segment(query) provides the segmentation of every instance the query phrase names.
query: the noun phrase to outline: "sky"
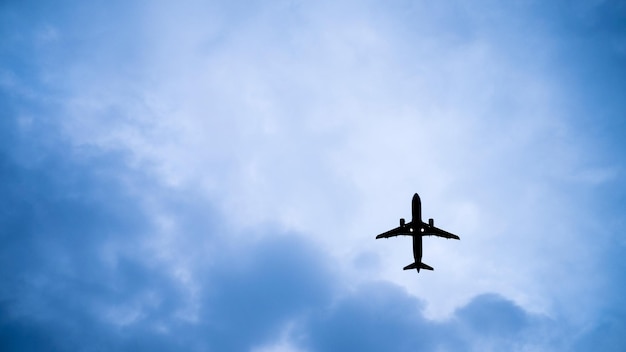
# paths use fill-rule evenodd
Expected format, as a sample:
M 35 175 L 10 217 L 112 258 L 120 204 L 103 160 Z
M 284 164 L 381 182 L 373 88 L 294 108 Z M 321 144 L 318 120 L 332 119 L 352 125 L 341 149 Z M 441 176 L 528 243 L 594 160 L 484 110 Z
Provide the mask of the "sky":
M 623 351 L 626 345 L 626 217 L 626 3 L 622 1 L 424 1 L 420 0 L 312 1 L 9 1 L 0 2 L 0 347 L 4 351 L 240 351 L 268 352 L 341 351 Z M 460 241 L 425 237 L 423 261 L 435 271 L 402 271 L 413 259 L 409 237 L 375 240 L 376 235 L 397 226 L 399 218 L 411 217 L 411 197 L 419 192 L 424 218 L 435 218 L 435 225 L 460 236 Z

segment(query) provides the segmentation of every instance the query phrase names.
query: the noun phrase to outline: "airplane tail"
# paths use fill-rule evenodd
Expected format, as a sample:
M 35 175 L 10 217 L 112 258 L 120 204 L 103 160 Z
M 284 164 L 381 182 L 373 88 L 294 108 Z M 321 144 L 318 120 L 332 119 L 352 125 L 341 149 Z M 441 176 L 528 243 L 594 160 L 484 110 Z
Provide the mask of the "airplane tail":
M 408 265 L 402 269 L 405 270 L 417 269 L 419 273 L 419 269 L 421 269 L 429 270 L 433 271 L 434 269 L 428 265 L 424 263 L 419 263 L 419 268 L 418 267 L 418 263 L 413 263 L 409 265 Z

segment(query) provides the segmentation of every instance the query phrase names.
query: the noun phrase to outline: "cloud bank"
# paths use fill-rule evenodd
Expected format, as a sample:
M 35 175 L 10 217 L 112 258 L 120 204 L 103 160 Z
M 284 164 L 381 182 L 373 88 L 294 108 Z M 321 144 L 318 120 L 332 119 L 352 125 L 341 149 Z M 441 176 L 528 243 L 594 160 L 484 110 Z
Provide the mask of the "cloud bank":
M 35 2 L 8 3 L 2 7 L 1 127 L 1 233 L 0 344 L 8 350 L 255 350 L 259 351 L 394 350 L 620 350 L 624 328 L 623 293 L 623 141 L 624 43 L 622 6 L 614 2 L 562 4 L 425 3 L 421 2 L 312 3 L 295 1 L 264 3 L 190 2 L 174 6 L 162 3 L 42 4 Z M 463 237 L 460 243 L 427 240 L 424 260 L 436 268 L 434 274 L 417 276 L 399 270 L 411 257 L 405 241 L 373 241 L 374 236 L 408 215 L 410 195 L 417 191 L 423 196 L 425 216 Z

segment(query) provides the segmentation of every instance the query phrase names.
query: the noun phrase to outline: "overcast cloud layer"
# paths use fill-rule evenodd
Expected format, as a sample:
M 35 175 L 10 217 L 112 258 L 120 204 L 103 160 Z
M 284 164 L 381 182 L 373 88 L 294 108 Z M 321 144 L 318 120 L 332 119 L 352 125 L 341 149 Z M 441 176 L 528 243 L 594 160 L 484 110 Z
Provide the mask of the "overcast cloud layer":
M 540 2 L 520 1 L 506 5 L 494 2 L 363 1 L 186 2 L 102 3 L 16 1 L 0 4 L 0 180 L 0 349 L 14 351 L 42 350 L 341 351 L 484 351 L 623 350 L 625 345 L 625 181 L 626 5 L 617 1 Z M 426 237 L 423 260 L 436 270 L 419 274 L 400 270 L 413 260 L 408 238 L 373 240 L 377 234 L 396 226 L 399 217 L 410 218 L 410 198 L 417 191 L 422 199 L 424 217 L 461 236 L 461 242 Z

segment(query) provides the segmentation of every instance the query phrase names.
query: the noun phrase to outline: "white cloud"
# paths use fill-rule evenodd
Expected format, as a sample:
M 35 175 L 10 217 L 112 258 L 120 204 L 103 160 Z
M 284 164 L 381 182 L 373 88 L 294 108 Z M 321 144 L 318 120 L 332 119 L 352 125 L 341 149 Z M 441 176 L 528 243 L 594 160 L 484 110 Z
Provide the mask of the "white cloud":
M 589 238 L 573 220 L 585 211 L 558 185 L 567 180 L 575 187 L 605 180 L 612 175 L 603 171 L 581 170 L 581 146 L 573 144 L 577 136 L 569 129 L 563 88 L 544 66 L 550 52 L 538 37 L 528 42 L 504 43 L 501 34 L 491 36 L 483 19 L 475 19 L 476 30 L 465 34 L 440 13 L 442 25 L 431 19 L 426 11 L 414 11 L 410 19 L 372 5 L 354 8 L 302 4 L 304 8 L 284 6 L 252 11 L 239 18 L 222 8 L 156 6 L 141 23 L 149 41 L 137 68 L 139 81 L 133 82 L 115 75 L 115 66 L 87 79 L 73 77 L 74 97 L 67 109 L 72 117 L 66 126 L 75 143 L 131 151 L 137 166 L 151 168 L 171 187 L 194 188 L 222 205 L 223 220 L 241 230 L 270 223 L 309 234 L 345 263 L 344 271 L 358 280 L 384 276 L 428 300 L 428 315 L 441 318 L 480 292 L 499 292 L 536 311 L 566 310 L 571 315 L 578 304 L 566 298 L 569 292 L 581 293 L 575 301 L 592 305 L 597 248 L 589 247 Z M 424 260 L 437 270 L 417 277 L 400 269 L 412 259 L 407 240 L 373 241 L 374 236 L 410 214 L 410 197 L 414 191 L 422 194 L 425 217 L 434 217 L 440 226 L 460 233 L 462 242 L 427 240 Z M 381 262 L 373 272 L 352 268 L 353 259 L 365 253 L 378 253 Z M 582 185 L 569 177 L 572 171 L 578 172 Z
M 252 352 L 303 352 L 306 351 L 294 345 L 290 338 L 294 333 L 296 323 L 291 322 L 286 324 L 279 336 L 277 341 L 253 348 L 252 347 Z

